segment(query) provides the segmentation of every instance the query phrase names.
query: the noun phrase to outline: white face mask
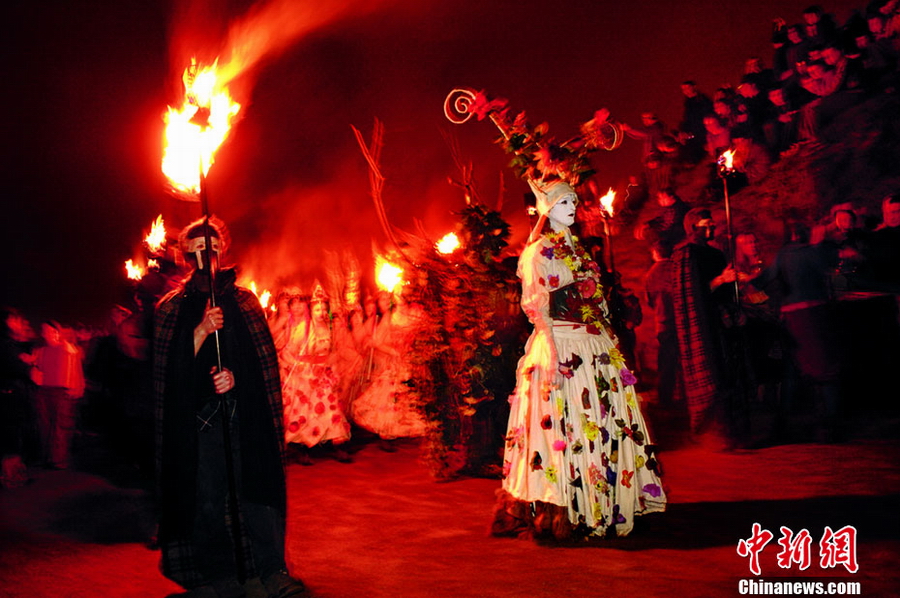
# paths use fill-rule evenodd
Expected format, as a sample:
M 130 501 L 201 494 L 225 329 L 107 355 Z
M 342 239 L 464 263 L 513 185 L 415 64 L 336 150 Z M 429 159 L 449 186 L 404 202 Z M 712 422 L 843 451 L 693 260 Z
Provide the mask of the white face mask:
M 576 196 L 572 195 L 565 195 L 557 201 L 549 211 L 547 215 L 548 220 L 557 225 L 564 227 L 570 227 L 575 221 L 575 217 L 577 202 Z
M 206 243 L 204 235 L 188 240 L 187 244 L 188 252 L 196 256 L 197 264 L 198 269 L 203 270 L 204 266 L 203 255 L 206 248 Z M 220 252 L 219 239 L 213 236 L 211 239 L 212 251 L 218 255 Z

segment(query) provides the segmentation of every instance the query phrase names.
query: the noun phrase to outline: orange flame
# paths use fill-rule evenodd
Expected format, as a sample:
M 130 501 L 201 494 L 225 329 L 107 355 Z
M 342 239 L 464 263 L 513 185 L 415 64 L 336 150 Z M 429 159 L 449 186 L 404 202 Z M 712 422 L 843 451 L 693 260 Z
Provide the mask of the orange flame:
M 268 307 L 272 296 L 271 292 L 267 290 L 260 292 L 257 285 L 255 281 L 250 281 L 246 286 L 258 299 L 262 308 L 265 309 Z
M 145 273 L 144 268 L 135 264 L 132 259 L 130 259 L 125 262 L 125 267 L 127 278 L 131 280 L 140 281 L 143 277 Z
M 203 67 L 197 64 L 196 59 L 192 59 L 192 65 L 185 70 L 183 77 L 185 96 L 183 105 L 179 110 L 170 106 L 165 116 L 164 149 L 161 169 L 176 190 L 191 194 L 200 193 L 200 169 L 205 176 L 214 161 L 215 152 L 225 140 L 241 106 L 233 101 L 227 89 L 218 81 L 217 70 L 218 61 L 211 66 Z
M 439 240 L 435 245 L 437 251 L 442 254 L 450 254 L 460 247 L 460 242 L 458 237 L 454 232 L 450 232 Z
M 153 269 L 157 270 L 159 269 L 159 265 L 158 261 L 154 259 L 149 259 L 147 265 L 148 269 Z
M 376 259 L 376 279 L 378 287 L 384 291 L 393 292 L 403 281 L 403 270 L 379 256 Z
M 608 192 L 603 196 L 598 199 L 603 209 L 608 215 L 610 217 L 614 217 L 614 209 L 613 204 L 615 200 L 616 194 L 614 190 L 611 187 Z
M 272 296 L 271 291 L 265 290 L 259 295 L 259 299 L 262 309 L 266 309 L 268 306 Z
M 725 171 L 730 172 L 734 169 L 733 163 L 733 159 L 735 154 L 735 150 L 726 150 L 720 157 L 719 162 L 722 167 Z
M 154 254 L 160 253 L 164 248 L 166 241 L 166 231 L 163 220 L 162 215 L 159 215 L 153 223 L 149 234 L 145 237 L 144 241 L 150 251 Z

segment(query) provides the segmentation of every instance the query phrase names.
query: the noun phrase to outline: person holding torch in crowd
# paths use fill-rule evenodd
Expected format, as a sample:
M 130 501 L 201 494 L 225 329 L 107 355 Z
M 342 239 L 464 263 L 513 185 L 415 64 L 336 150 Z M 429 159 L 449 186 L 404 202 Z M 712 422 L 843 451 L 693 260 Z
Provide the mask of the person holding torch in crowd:
M 185 282 L 159 302 L 154 333 L 154 388 L 157 410 L 157 464 L 160 506 L 159 540 L 164 574 L 189 590 L 184 596 L 245 596 L 244 581 L 258 577 L 270 597 L 305 596 L 305 586 L 285 571 L 284 540 L 286 501 L 281 387 L 276 350 L 259 301 L 252 292 L 235 285 L 235 270 L 218 268 L 228 244 L 224 224 L 205 218 L 187 227 L 180 236 L 180 246 L 193 271 Z

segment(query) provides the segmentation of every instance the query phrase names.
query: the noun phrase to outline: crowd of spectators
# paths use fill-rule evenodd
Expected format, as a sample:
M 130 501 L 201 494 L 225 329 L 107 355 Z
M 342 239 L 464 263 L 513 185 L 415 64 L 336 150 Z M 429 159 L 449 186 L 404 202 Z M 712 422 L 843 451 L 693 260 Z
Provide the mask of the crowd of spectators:
M 729 193 L 763 181 L 773 165 L 807 145 L 813 151 L 830 143 L 825 130 L 842 112 L 869 99 L 895 93 L 900 79 L 900 0 L 875 0 L 840 24 L 818 5 L 803 10 L 798 23 L 789 25 L 782 19 L 773 20 L 771 68 L 758 57 L 747 58 L 738 86 L 723 85 L 707 96 L 693 79 L 682 82 L 683 110 L 680 125 L 670 130 L 651 110 L 641 114 L 641 126 L 625 126 L 626 135 L 642 143 L 642 175 L 631 180 L 623 214 L 633 219 L 645 211 L 650 213 L 634 225 L 634 236 L 650 245 L 653 264 L 645 278 L 644 301 L 655 317 L 658 346 L 657 376 L 660 404 L 684 410 L 693 433 L 702 434 L 713 428 L 738 446 L 749 441 L 752 404 L 765 405 L 775 414 L 772 432 L 778 440 L 790 435 L 790 422 L 804 418 L 817 439 L 836 440 L 847 435 L 846 417 L 857 394 L 872 394 L 867 406 L 880 410 L 891 408 L 882 398 L 891 361 L 900 358 L 898 307 L 900 260 L 900 197 L 895 193 L 883 199 L 880 215 L 850 204 L 837 205 L 818 221 L 799 213 L 785 222 L 784 246 L 761 249 L 761 237 L 752 230 L 725 230 L 717 207 L 724 197 L 723 152 L 733 151 L 733 172 L 727 176 Z M 700 218 L 694 210 L 707 208 Z M 860 377 L 860 368 L 872 373 Z
M 685 80 L 681 85 L 683 108 L 681 122 L 674 128 L 667 127 L 651 109 L 642 113 L 640 126 L 624 125 L 625 135 L 642 143 L 643 184 L 649 197 L 654 197 L 659 190 L 676 186 L 678 173 L 703 165 L 709 166 L 709 184 L 700 200 L 710 202 L 722 198 L 714 167 L 724 151 L 733 149 L 736 179 L 730 183 L 733 191 L 763 179 L 772 165 L 800 145 L 821 143 L 820 131 L 841 112 L 877 94 L 895 93 L 899 82 L 898 61 L 900 54 L 900 0 L 874 0 L 863 9 L 857 10 L 841 25 L 818 5 L 803 10 L 801 22 L 789 25 L 781 18 L 773 20 L 771 67 L 759 57 L 748 57 L 737 87 L 727 83 L 717 88 L 711 96 L 704 92 L 695 80 Z

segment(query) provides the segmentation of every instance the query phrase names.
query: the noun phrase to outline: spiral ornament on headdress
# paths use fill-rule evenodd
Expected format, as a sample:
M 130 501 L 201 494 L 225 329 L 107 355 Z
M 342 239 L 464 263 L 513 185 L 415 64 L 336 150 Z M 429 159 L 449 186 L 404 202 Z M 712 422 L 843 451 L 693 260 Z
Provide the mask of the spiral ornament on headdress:
M 444 113 L 447 119 L 455 124 L 462 124 L 469 120 L 473 114 L 471 109 L 476 97 L 476 92 L 469 88 L 456 88 L 451 91 L 446 98 L 444 104 Z

